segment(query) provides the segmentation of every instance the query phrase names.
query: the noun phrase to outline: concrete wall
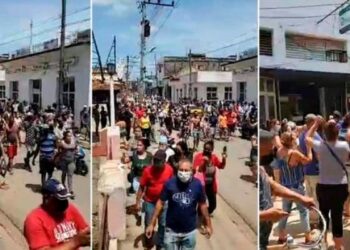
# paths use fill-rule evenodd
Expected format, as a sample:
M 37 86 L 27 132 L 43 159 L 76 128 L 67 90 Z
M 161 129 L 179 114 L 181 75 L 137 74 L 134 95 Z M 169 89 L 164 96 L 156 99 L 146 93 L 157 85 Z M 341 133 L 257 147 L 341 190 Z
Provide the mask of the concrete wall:
M 42 83 L 41 96 L 42 102 L 42 106 L 45 107 L 55 102 L 57 103 L 58 87 L 57 81 L 58 77 L 58 66 L 59 50 L 52 52 L 33 56 L 8 62 L 3 64 L 6 69 L 9 69 L 5 76 L 6 94 L 7 98 L 11 98 L 10 87 L 10 81 L 18 81 L 19 89 L 19 101 L 28 100 L 26 101 L 31 101 L 31 91 L 30 80 L 41 79 Z M 91 97 L 90 84 L 90 46 L 86 44 L 72 47 L 66 49 L 65 54 L 66 58 L 76 57 L 77 62 L 69 67 L 67 75 L 69 77 L 74 77 L 75 81 L 75 102 L 74 106 L 75 112 L 75 119 L 76 123 L 80 123 L 79 118 L 79 113 L 82 109 L 84 105 L 88 105 Z M 34 71 L 29 68 L 34 65 L 39 65 L 46 60 L 50 60 L 50 68 L 46 70 L 41 69 Z M 16 69 L 22 67 L 24 64 L 28 69 L 24 72 L 16 72 Z
M 257 71 L 252 71 L 254 72 L 247 72 L 240 74 L 234 74 L 233 77 L 232 89 L 233 91 L 233 99 L 237 100 L 238 96 L 238 82 L 246 82 L 247 84 L 246 97 L 246 101 L 250 102 L 254 102 L 257 104 L 258 87 L 257 78 Z
M 311 71 L 325 72 L 350 73 L 350 59 L 347 63 L 329 62 L 325 62 L 310 60 L 306 60 L 286 58 L 285 32 L 303 34 L 324 39 L 336 39 L 342 41 L 346 41 L 346 45 L 349 57 L 350 51 L 350 38 L 349 34 L 341 35 L 339 32 L 339 17 L 337 12 L 336 15 L 331 16 L 317 26 L 316 22 L 322 18 L 320 17 L 303 19 L 301 18 L 290 19 L 286 18 L 260 18 L 260 27 L 273 31 L 272 37 L 273 41 L 273 56 L 260 56 L 260 67 L 269 68 L 278 68 Z M 336 5 L 332 6 L 322 6 L 315 8 L 314 7 L 279 9 L 261 9 L 260 14 L 262 17 L 297 16 L 315 16 L 330 12 L 335 9 Z M 278 5 L 275 0 L 265 0 L 260 3 L 260 8 L 273 7 L 281 7 L 329 4 L 329 0 L 312 0 L 308 1 L 298 0 L 278 1 Z

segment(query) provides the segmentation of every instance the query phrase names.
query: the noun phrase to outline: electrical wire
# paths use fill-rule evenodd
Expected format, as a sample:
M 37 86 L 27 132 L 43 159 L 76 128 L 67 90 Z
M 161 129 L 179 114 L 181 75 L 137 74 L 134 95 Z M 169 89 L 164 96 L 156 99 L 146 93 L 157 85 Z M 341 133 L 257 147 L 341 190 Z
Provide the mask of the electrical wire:
M 158 29 L 151 38 L 153 39 L 153 38 L 157 36 L 157 35 L 164 26 L 172 14 L 175 8 L 177 8 L 179 5 L 180 0 L 177 0 L 177 1 L 174 6 L 175 7 L 171 9 L 166 17 L 162 23 L 159 27 Z
M 56 16 L 53 16 L 49 18 L 37 22 L 33 22 L 33 27 L 32 29 L 34 30 L 53 21 L 56 21 L 61 19 L 60 15 Z M 10 38 L 18 35 L 24 32 L 30 32 L 30 29 L 23 29 L 16 32 L 2 35 L 2 37 Z M 66 13 L 66 17 L 71 16 L 76 14 L 90 9 L 90 6 L 88 6 L 83 8 L 77 9 L 67 14 Z
M 225 49 L 238 45 L 242 43 L 247 42 L 254 39 L 257 40 L 257 37 L 255 36 L 248 38 L 238 42 L 223 46 L 224 47 L 220 47 L 216 49 L 215 49 L 205 52 L 205 54 L 209 54 L 212 53 Z
M 343 3 L 330 3 L 328 4 L 323 4 L 307 5 L 290 6 L 273 7 L 260 7 L 260 10 L 266 10 L 283 9 L 289 9 L 306 8 L 320 7 L 333 6 L 337 6 Z
M 51 31 L 59 29 L 62 26 L 55 26 L 41 31 L 37 33 L 30 35 L 15 39 L 6 42 L 0 43 L 0 46 L 8 45 L 9 44 L 15 42 L 32 37 L 35 37 Z M 86 18 L 88 19 L 78 20 L 80 21 L 71 22 L 66 24 L 66 27 L 85 22 L 90 21 L 90 18 Z
M 325 14 L 323 15 L 306 16 L 260 16 L 260 18 L 267 19 L 297 19 L 316 18 L 323 17 L 328 14 Z M 336 14 L 331 14 L 334 15 Z

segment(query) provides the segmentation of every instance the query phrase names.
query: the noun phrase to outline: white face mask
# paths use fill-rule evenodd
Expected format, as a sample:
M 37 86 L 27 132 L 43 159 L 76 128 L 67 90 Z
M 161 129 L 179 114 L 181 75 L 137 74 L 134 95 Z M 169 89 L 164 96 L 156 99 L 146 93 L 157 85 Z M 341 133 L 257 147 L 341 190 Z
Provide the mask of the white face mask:
M 185 183 L 189 182 L 192 176 L 192 173 L 189 171 L 178 171 L 177 176 L 181 182 Z

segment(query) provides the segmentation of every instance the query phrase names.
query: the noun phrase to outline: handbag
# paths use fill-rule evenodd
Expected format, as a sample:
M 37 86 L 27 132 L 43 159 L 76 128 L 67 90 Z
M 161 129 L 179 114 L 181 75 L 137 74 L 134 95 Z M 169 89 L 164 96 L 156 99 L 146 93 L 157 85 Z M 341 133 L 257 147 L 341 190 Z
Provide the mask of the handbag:
M 339 158 L 330 146 L 325 142 L 324 143 L 328 149 L 329 151 L 339 164 L 342 168 L 346 175 L 348 184 L 348 191 L 350 191 L 349 178 L 347 170 L 345 165 Z

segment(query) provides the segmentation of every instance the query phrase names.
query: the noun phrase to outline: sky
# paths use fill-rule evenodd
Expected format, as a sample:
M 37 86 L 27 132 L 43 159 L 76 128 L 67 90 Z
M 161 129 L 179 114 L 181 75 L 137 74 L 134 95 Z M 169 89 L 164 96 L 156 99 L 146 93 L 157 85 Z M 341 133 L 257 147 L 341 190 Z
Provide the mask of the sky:
M 18 0 L 14 1 L 10 0 L 2 0 L 1 5 L 0 18 L 1 22 L 0 29 L 0 54 L 12 52 L 22 47 L 29 46 L 30 42 L 30 23 L 33 19 L 33 45 L 36 44 L 59 37 L 60 28 L 61 0 Z M 91 27 L 90 20 L 85 20 L 91 18 L 90 0 L 67 0 L 67 5 L 66 9 L 67 15 L 67 35 L 71 34 L 75 31 Z
M 282 26 L 286 29 L 296 29 L 301 32 L 310 33 L 326 33 L 333 36 L 339 36 L 340 23 L 339 12 L 337 11 L 325 19 L 319 24 L 316 23 L 343 3 L 346 1 L 344 0 L 307 0 L 309 1 L 301 0 L 260 0 L 260 25 L 264 27 L 269 27 L 274 24 Z M 350 35 L 350 31 L 349 33 L 343 35 L 347 40 Z
M 165 56 L 185 56 L 191 48 L 193 53 L 203 53 L 235 43 L 239 43 L 237 45 L 211 53 L 207 53 L 207 56 L 227 56 L 235 54 L 247 48 L 256 47 L 257 43 L 256 37 L 257 19 L 257 0 L 251 0 L 175 0 L 176 8 L 147 6 L 147 16 L 151 21 L 151 38 L 147 38 L 147 50 L 156 47 L 154 51 L 156 55 L 156 59 Z M 104 63 L 112 44 L 113 36 L 116 35 L 117 45 L 117 60 L 125 60 L 127 55 L 138 57 L 140 49 L 140 23 L 141 15 L 138 9 L 138 5 L 136 0 L 93 0 L 93 29 L 103 64 Z M 154 70 L 154 53 L 147 55 L 146 62 L 147 70 L 150 71 Z M 138 72 L 137 57 L 132 72 Z M 162 0 L 163 3 L 171 3 L 171 0 Z

